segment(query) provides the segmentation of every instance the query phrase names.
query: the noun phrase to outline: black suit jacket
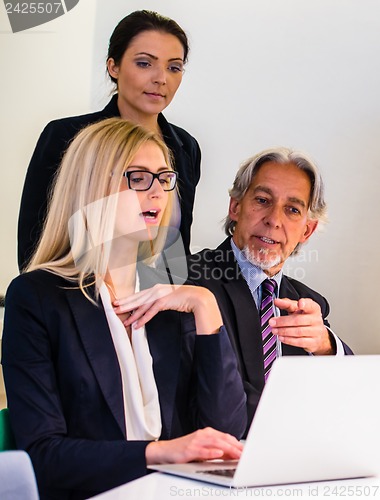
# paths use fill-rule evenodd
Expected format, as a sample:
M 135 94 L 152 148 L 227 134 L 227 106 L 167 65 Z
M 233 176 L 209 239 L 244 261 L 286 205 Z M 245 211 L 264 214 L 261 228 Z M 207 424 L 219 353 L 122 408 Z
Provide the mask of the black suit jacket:
M 35 271 L 16 277 L 7 291 L 4 325 L 2 363 L 11 423 L 18 447 L 27 451 L 32 460 L 42 498 L 86 498 L 146 474 L 145 449 L 148 443 L 144 441 L 127 441 L 120 370 L 104 310 L 101 304 L 95 306 L 85 298 L 81 291 L 66 280 L 45 271 Z M 211 426 L 239 437 L 244 433 L 247 419 L 246 410 L 246 399 L 235 356 L 225 329 L 217 335 L 196 336 L 193 315 L 166 311 L 154 317 L 147 326 L 147 334 L 159 396 L 162 421 L 162 439 L 172 439 L 206 426 Z
M 264 385 L 264 373 L 260 318 L 259 313 L 248 286 L 241 273 L 231 247 L 231 238 L 227 238 L 217 249 L 206 249 L 189 257 L 188 262 L 189 280 L 211 290 L 216 297 L 228 332 L 239 361 L 239 367 L 244 383 L 247 396 L 249 426 L 256 410 Z M 279 293 L 280 297 L 296 300 L 303 298 L 310 298 L 320 305 L 325 325 L 329 326 L 327 318 L 329 311 L 329 305 L 326 299 L 318 293 L 302 283 L 287 276 L 283 276 Z M 306 351 L 300 348 L 282 344 L 283 355 L 309 355 Z M 344 344 L 345 354 L 352 354 L 350 348 Z M 280 314 L 287 314 L 284 310 Z
M 39 139 L 29 165 L 27 172 L 22 195 L 18 225 L 18 262 L 20 270 L 24 267 L 31 256 L 40 236 L 44 219 L 46 214 L 48 194 L 51 184 L 62 158 L 63 154 L 74 137 L 81 129 L 88 125 L 107 118 L 120 116 L 117 104 L 117 93 L 102 111 L 84 115 L 56 120 L 49 123 L 43 131 Z M 173 153 L 175 168 L 179 175 L 178 185 L 180 194 L 181 214 L 181 224 L 180 229 L 186 253 L 189 253 L 190 237 L 190 230 L 193 218 L 192 214 L 196 189 L 200 176 L 200 167 L 201 155 L 198 143 L 191 135 L 181 128 L 167 122 L 163 115 L 159 113 L 158 122 L 166 143 Z

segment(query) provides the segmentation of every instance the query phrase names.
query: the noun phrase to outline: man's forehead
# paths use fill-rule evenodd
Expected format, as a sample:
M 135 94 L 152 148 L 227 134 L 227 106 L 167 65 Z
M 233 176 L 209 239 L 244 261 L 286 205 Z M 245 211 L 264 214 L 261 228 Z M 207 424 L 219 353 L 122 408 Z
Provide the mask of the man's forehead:
M 247 192 L 251 194 L 259 191 L 264 192 L 270 195 L 275 196 L 279 194 L 283 197 L 290 199 L 301 200 L 308 205 L 310 200 L 311 190 L 311 181 L 309 175 L 303 170 L 293 163 L 288 163 L 284 164 L 271 161 L 261 165 L 258 171 L 252 180 Z

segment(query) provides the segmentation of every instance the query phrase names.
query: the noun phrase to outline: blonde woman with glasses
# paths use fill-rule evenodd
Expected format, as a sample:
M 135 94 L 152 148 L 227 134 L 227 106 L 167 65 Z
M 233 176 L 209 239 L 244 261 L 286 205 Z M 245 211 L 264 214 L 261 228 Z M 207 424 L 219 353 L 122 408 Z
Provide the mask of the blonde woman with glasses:
M 204 288 L 160 283 L 160 270 L 153 265 L 164 246 L 177 180 L 166 146 L 159 136 L 127 121 L 112 118 L 83 129 L 68 148 L 59 171 L 41 239 L 27 270 L 12 282 L 7 292 L 2 360 L 11 422 L 18 446 L 30 454 L 36 472 L 41 498 L 86 498 L 146 474 L 146 466 L 154 463 L 181 462 L 219 458 L 239 458 L 242 448 L 238 440 L 246 427 L 245 397 L 234 354 L 214 296 Z

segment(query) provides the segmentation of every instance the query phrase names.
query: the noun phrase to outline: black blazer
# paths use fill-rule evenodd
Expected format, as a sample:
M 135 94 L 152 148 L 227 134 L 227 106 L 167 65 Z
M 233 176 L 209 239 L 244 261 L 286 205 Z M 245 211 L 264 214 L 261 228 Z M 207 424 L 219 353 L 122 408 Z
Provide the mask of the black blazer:
M 223 317 L 223 321 L 230 336 L 231 342 L 238 357 L 239 367 L 243 380 L 247 396 L 248 412 L 248 426 L 249 426 L 257 407 L 264 385 L 264 371 L 260 319 L 259 313 L 248 286 L 241 272 L 232 250 L 230 241 L 228 237 L 217 249 L 206 249 L 188 258 L 189 279 L 195 283 L 211 290 L 216 297 Z M 279 293 L 279 297 L 285 297 L 295 300 L 302 298 L 310 298 L 320 305 L 325 325 L 329 326 L 327 318 L 330 309 L 327 300 L 321 295 L 302 283 L 287 276 L 283 276 Z M 282 349 L 283 355 L 309 355 L 304 349 L 283 344 Z M 352 354 L 351 348 L 344 344 L 345 354 Z M 280 311 L 282 315 L 288 313 Z
M 24 267 L 31 256 L 40 236 L 47 209 L 48 192 L 63 155 L 69 144 L 76 134 L 83 128 L 88 125 L 107 118 L 120 116 L 117 104 L 117 93 L 102 111 L 84 115 L 56 120 L 49 123 L 43 131 L 38 141 L 27 171 L 21 202 L 18 225 L 18 262 L 20 270 Z M 180 195 L 181 213 L 181 224 L 180 229 L 186 253 L 189 253 L 190 239 L 190 230 L 193 218 L 192 214 L 196 189 L 200 176 L 200 167 L 201 155 L 198 143 L 191 135 L 181 128 L 167 122 L 163 115 L 159 113 L 158 122 L 166 143 L 173 153 L 175 167 L 179 177 L 178 183 Z
M 11 284 L 7 292 L 4 325 L 2 363 L 11 423 L 18 447 L 29 452 L 36 473 L 41 498 L 86 498 L 146 474 L 145 453 L 146 441 L 126 441 L 125 421 L 120 369 L 102 304 L 94 305 L 85 298 L 81 291 L 64 279 L 44 271 L 34 271 L 18 276 Z M 159 396 L 162 421 L 162 439 L 171 439 L 209 425 L 241 438 L 246 426 L 246 399 L 234 352 L 224 327 L 218 335 L 200 336 L 195 335 L 193 315 L 166 311 L 154 317 L 147 326 L 147 334 Z

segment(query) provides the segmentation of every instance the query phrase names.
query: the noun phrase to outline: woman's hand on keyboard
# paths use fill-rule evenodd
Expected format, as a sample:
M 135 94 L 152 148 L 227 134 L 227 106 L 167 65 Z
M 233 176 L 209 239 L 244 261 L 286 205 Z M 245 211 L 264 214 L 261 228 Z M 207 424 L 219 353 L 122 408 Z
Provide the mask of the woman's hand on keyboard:
M 182 463 L 215 459 L 239 459 L 244 446 L 232 435 L 218 431 L 209 427 L 194 432 L 179 438 L 165 441 L 159 441 L 151 442 L 146 448 L 146 459 L 147 465 L 167 463 Z

